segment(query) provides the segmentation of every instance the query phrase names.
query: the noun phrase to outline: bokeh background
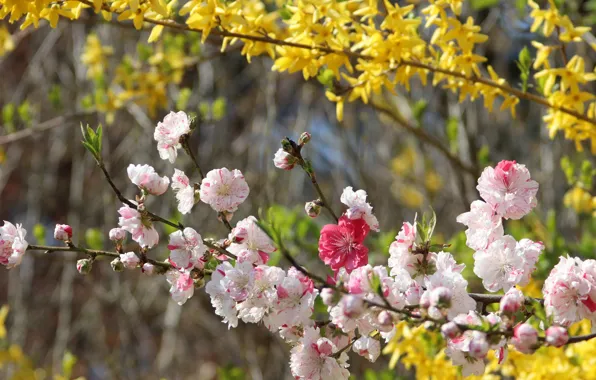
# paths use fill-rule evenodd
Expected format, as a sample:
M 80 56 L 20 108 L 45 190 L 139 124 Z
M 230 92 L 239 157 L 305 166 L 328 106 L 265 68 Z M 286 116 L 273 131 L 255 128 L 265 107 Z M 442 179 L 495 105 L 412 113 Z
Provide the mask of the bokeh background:
M 159 159 L 152 130 L 168 111 L 180 109 L 203 115 L 204 121 L 190 141 L 204 170 L 222 167 L 241 169 L 250 185 L 251 195 L 235 215 L 235 221 L 254 214 L 280 224 L 298 261 L 325 273 L 317 258 L 317 229 L 332 221 L 324 213 L 314 221 L 304 216 L 303 204 L 317 197 L 307 177 L 299 169 L 288 172 L 274 169 L 272 159 L 282 137 L 296 138 L 305 130 L 313 135 L 304 153 L 313 162 L 320 184 L 335 210 L 340 210 L 339 194 L 346 185 L 367 191 L 383 232 L 368 239 L 372 263 L 386 263 L 388 246 L 404 221 L 412 221 L 416 213 L 433 210 L 437 213 L 436 242 L 451 243 L 450 251 L 471 270 L 471 253 L 464 245 L 463 228 L 454 221 L 477 198 L 476 179 L 482 168 L 506 158 L 526 164 L 540 188 L 538 208 L 521 222 L 508 222 L 508 233 L 545 241 L 548 250 L 540 263 L 539 276 L 564 252 L 593 258 L 595 226 L 592 209 L 584 193 L 572 193 L 583 167 L 595 159 L 558 135 L 553 141 L 541 123 L 542 107 L 522 101 L 515 120 L 506 112 L 487 113 L 481 101 L 457 103 L 457 96 L 439 88 L 413 83 L 410 93 L 401 88 L 374 100 L 377 107 L 356 103 L 347 104 L 343 123 L 336 122 L 335 105 L 326 100 L 324 87 L 316 78 L 305 82 L 300 74 L 273 73 L 268 57 L 254 57 L 249 65 L 235 44 L 221 54 L 216 36 L 201 45 L 198 36 L 168 33 L 151 48 L 147 43 L 148 31 L 140 33 L 126 25 L 108 23 L 91 13 L 74 23 L 61 22 L 55 30 L 46 25 L 22 31 L 2 20 L 0 28 L 8 31 L 13 46 L 0 57 L 0 107 L 0 214 L 3 219 L 24 224 L 30 242 L 57 244 L 52 235 L 55 223 L 71 224 L 78 244 L 110 249 L 107 232 L 117 225 L 119 203 L 81 143 L 79 124 L 104 125 L 104 157 L 117 185 L 131 198 L 136 188 L 127 180 L 126 167 L 130 164 L 152 164 L 161 175 L 172 175 L 175 167 L 193 173 L 193 165 L 183 153 L 174 165 Z M 37 367 L 59 372 L 67 350 L 78 358 L 72 374 L 90 379 L 290 379 L 287 345 L 261 325 L 242 325 L 230 331 L 213 312 L 208 298 L 201 289 L 182 308 L 170 300 L 166 280 L 131 271 L 115 274 L 107 261 L 97 262 L 89 276 L 78 275 L 75 266 L 76 254 L 29 252 L 17 270 L 0 269 L 0 303 L 11 306 L 7 322 L 9 341 L 20 346 Z M 519 83 L 519 51 L 541 37 L 530 33 L 525 1 L 467 1 L 462 16 L 473 16 L 491 40 L 477 51 L 511 84 Z M 175 214 L 175 197 L 169 192 L 148 204 L 154 213 L 180 219 L 206 237 L 223 238 L 227 231 L 207 205 L 199 204 L 185 217 Z M 414 373 L 401 367 L 381 375 L 388 365 L 385 357 L 372 365 L 351 354 L 351 368 L 355 378 L 379 379 L 410 378 Z M 565 8 L 576 24 L 594 25 L 593 1 L 565 1 Z M 147 86 L 135 88 L 133 95 L 114 112 L 110 109 L 111 93 L 128 92 L 125 77 L 133 76 Z M 159 226 L 162 244 L 149 255 L 166 259 L 167 229 Z M 596 55 L 584 45 L 587 65 L 593 66 Z M 471 290 L 480 290 L 479 283 L 471 280 Z M 155 86 L 151 75 L 161 77 Z M 593 193 L 591 182 L 584 191 Z

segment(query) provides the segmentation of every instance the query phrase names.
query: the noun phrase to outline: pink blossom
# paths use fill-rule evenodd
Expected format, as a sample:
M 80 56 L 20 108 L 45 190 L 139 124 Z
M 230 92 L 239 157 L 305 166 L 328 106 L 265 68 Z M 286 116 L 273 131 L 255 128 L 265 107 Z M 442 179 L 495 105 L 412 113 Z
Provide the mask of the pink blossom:
M 159 177 L 154 168 L 148 165 L 136 165 L 130 164 L 127 169 L 128 176 L 132 183 L 136 185 L 141 189 L 152 195 L 162 195 L 167 189 L 170 182 L 168 177 Z
M 474 332 L 469 330 L 460 335 L 455 333 L 456 337 L 448 340 L 446 351 L 445 351 L 451 360 L 453 365 L 462 366 L 462 372 L 463 376 L 478 375 L 483 375 L 485 368 L 484 360 L 475 358 L 470 351 L 470 345 L 474 337 Z M 482 321 L 474 311 L 471 311 L 466 314 L 460 314 L 454 318 L 454 323 L 462 325 L 469 325 L 478 326 L 482 324 Z
M 273 159 L 275 167 L 285 170 L 290 170 L 294 168 L 298 161 L 296 157 L 289 153 L 284 150 L 285 149 L 280 148 L 275 154 Z
M 206 250 L 201 235 L 197 233 L 194 229 L 188 227 L 181 231 L 179 230 L 172 233 L 169 237 L 168 249 L 171 251 L 169 259 L 170 263 L 177 268 L 180 269 L 203 268 L 205 263 L 203 259 Z
M 487 354 L 489 349 L 489 345 L 486 338 L 486 334 L 482 332 L 478 331 L 473 331 L 471 339 L 469 345 L 469 352 L 470 356 L 477 359 L 481 359 L 485 358 Z
M 0 263 L 10 269 L 20 264 L 29 244 L 25 239 L 27 232 L 22 226 L 21 224 L 14 225 L 8 221 L 4 221 L 3 227 L 0 227 Z
M 181 111 L 176 113 L 172 111 L 164 118 L 163 122 L 159 122 L 154 132 L 154 138 L 157 142 L 157 146 L 160 157 L 165 160 L 169 160 L 173 164 L 177 156 L 177 149 L 181 147 L 180 140 L 183 135 L 190 133 L 190 120 L 185 112 Z
M 355 341 L 353 345 L 353 351 L 359 355 L 364 357 L 371 362 L 375 362 L 380 354 L 380 342 L 376 339 L 366 336 L 362 336 Z
M 496 168 L 488 167 L 484 170 L 479 179 L 477 188 L 481 196 L 487 203 L 493 207 L 497 214 L 507 219 L 519 219 L 530 212 L 536 205 L 536 194 L 538 190 L 538 183 L 530 179 L 530 174 L 525 165 L 518 164 L 514 161 L 501 161 Z
M 84 275 L 90 273 L 90 272 L 92 268 L 93 261 L 89 259 L 79 259 L 76 264 L 76 268 L 79 273 Z
M 401 269 L 405 269 L 412 277 L 416 273 L 418 268 L 417 264 L 422 262 L 423 256 L 420 254 L 413 254 L 412 252 L 416 238 L 416 230 L 414 226 L 408 222 L 404 222 L 402 227 L 395 239 L 391 244 L 389 250 L 390 257 L 388 261 L 388 265 L 391 269 L 391 275 L 397 275 Z
M 332 270 L 337 271 L 344 266 L 348 273 L 368 263 L 368 248 L 362 244 L 367 235 L 369 227 L 363 219 L 356 219 L 352 220 L 345 216 L 342 216 L 337 225 L 331 224 L 326 225 L 322 228 L 319 243 L 319 256 L 325 264 L 330 266 Z
M 227 290 L 226 285 L 228 281 L 226 278 L 228 272 L 235 268 L 228 262 L 224 262 L 217 266 L 205 288 L 206 293 L 210 295 L 212 305 L 215 309 L 215 313 L 223 318 L 223 322 L 228 324 L 228 327 L 236 327 L 238 323 L 238 313 L 236 309 L 236 303 L 232 298 Z
M 569 336 L 567 331 L 564 327 L 558 326 L 550 326 L 545 332 L 546 338 L 546 342 L 550 345 L 556 347 L 560 347 L 566 344 L 569 340 Z
M 447 322 L 441 326 L 441 332 L 445 338 L 450 339 L 454 339 L 462 333 L 456 323 L 452 322 Z
M 530 354 L 534 352 L 537 347 L 538 341 L 538 333 L 534 327 L 526 323 L 518 325 L 514 328 L 514 334 L 511 340 L 512 343 L 518 351 L 526 354 Z
M 120 228 L 112 228 L 109 232 L 109 238 L 111 241 L 118 242 L 122 242 L 126 237 L 126 232 L 124 229 Z
M 188 271 L 180 271 L 172 269 L 166 272 L 166 278 L 168 282 L 171 286 L 170 288 L 170 292 L 172 299 L 180 305 L 183 305 L 187 300 L 193 296 L 194 292 L 194 282 Z
M 318 328 L 307 327 L 304 332 L 304 335 L 296 346 L 291 350 L 290 364 L 291 372 L 295 379 L 316 380 L 348 380 L 349 374 L 347 360 L 348 358 L 346 353 L 342 352 L 338 359 L 332 355 L 339 350 L 328 338 L 321 338 Z
M 182 214 L 188 214 L 191 210 L 195 203 L 195 191 L 194 186 L 190 184 L 190 182 L 188 178 L 183 171 L 176 169 L 172 177 L 172 181 L 171 186 L 175 193 L 178 206 L 177 205 L 178 211 Z
M 470 211 L 462 214 L 457 217 L 457 222 L 461 223 L 467 226 L 466 235 L 467 239 L 466 243 L 471 249 L 478 250 L 486 249 L 491 242 L 503 236 L 503 229 L 501 216 L 496 213 L 490 205 L 482 201 L 477 200 L 472 202 Z
M 372 206 L 366 202 L 367 196 L 366 191 L 362 190 L 353 191 L 352 187 L 345 187 L 339 200 L 344 204 L 349 207 L 345 214 L 350 219 L 364 219 L 372 231 L 379 231 L 379 224 L 377 218 L 372 212 Z
M 237 255 L 241 252 L 247 250 L 254 252 L 258 256 L 257 265 L 264 264 L 268 261 L 270 254 L 276 251 L 276 248 L 273 242 L 257 223 L 257 219 L 253 216 L 248 217 L 239 221 L 228 237 L 233 243 L 228 247 L 228 251 Z
M 155 265 L 154 265 L 150 263 L 144 263 L 141 269 L 143 273 L 144 273 L 150 276 L 154 274 L 155 272 Z
M 516 240 L 512 237 L 507 235 L 490 244 L 486 250 L 477 251 L 474 255 L 475 262 L 474 269 L 474 273 L 483 280 L 483 284 L 488 291 L 495 292 L 501 289 L 508 290 L 512 287 L 521 282 L 524 272 L 524 258 L 517 253 L 516 248 Z
M 57 240 L 63 241 L 67 241 L 71 239 L 72 237 L 72 227 L 68 225 L 62 224 L 57 224 L 55 228 L 54 234 L 54 238 Z
M 524 304 L 525 298 L 522 292 L 513 286 L 501 299 L 500 304 L 500 313 L 508 315 L 512 315 L 519 311 Z
M 117 211 L 120 215 L 119 222 L 120 227 L 132 234 L 133 240 L 143 247 L 151 248 L 157 244 L 159 240 L 159 236 L 152 223 L 147 217 L 145 217 L 135 209 L 128 206 L 129 205 L 125 205 Z
M 430 305 L 436 307 L 443 308 L 449 308 L 451 305 L 452 294 L 451 290 L 445 287 L 436 287 L 430 294 Z
M 126 252 L 128 253 L 120 254 L 120 260 L 124 265 L 125 268 L 130 269 L 134 269 L 139 265 L 140 261 L 139 257 L 133 252 Z
M 210 205 L 215 211 L 232 213 L 236 211 L 238 207 L 247 197 L 249 193 L 249 187 L 241 172 L 237 169 L 230 171 L 226 168 L 210 170 L 202 181 L 200 188 L 201 201 Z

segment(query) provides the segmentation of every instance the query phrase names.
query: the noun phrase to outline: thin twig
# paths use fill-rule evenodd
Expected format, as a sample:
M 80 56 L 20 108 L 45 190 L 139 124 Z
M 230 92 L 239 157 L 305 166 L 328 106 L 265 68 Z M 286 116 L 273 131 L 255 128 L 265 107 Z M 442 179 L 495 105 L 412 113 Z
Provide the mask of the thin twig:
M 12 133 L 0 137 L 0 145 L 4 145 L 10 143 L 23 139 L 34 136 L 35 134 L 43 132 L 57 127 L 64 126 L 76 120 L 94 115 L 97 111 L 89 111 L 85 112 L 72 113 L 50 119 L 31 127 Z M 0 129 L 6 130 L 6 127 L 0 125 Z

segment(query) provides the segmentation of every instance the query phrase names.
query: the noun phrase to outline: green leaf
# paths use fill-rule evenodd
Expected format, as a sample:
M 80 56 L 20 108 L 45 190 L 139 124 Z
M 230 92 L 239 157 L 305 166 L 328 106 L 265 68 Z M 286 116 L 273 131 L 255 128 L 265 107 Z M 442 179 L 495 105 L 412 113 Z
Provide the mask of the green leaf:
M 489 149 L 488 145 L 483 145 L 479 150 L 477 153 L 477 159 L 480 166 L 480 167 L 484 167 L 489 166 L 490 162 L 489 155 Z
M 61 86 L 54 84 L 51 88 L 48 94 L 48 98 L 52 106 L 55 110 L 61 110 L 62 108 L 62 99 Z
M 446 126 L 446 132 L 447 136 L 450 146 L 450 148 L 453 153 L 457 153 L 458 149 L 458 144 L 457 140 L 459 127 L 459 120 L 455 117 L 449 117 Z
M 520 71 L 520 76 L 522 88 L 522 91 L 526 92 L 528 88 L 528 83 L 530 76 L 531 66 L 532 60 L 531 55 L 526 45 L 520 52 L 518 57 L 518 61 L 516 62 L 517 66 Z
M 426 100 L 422 99 L 421 99 L 416 102 L 412 108 L 412 110 L 414 117 L 418 123 L 419 126 L 422 122 L 422 120 L 427 109 L 428 104 Z
M 35 238 L 38 244 L 43 245 L 47 244 L 46 243 L 45 241 L 46 229 L 44 225 L 37 223 L 39 224 L 34 225 L 33 230 L 33 235 Z
M 178 97 L 176 101 L 176 108 L 179 110 L 183 110 L 187 108 L 188 104 L 189 101 L 192 94 L 192 90 L 189 88 L 185 88 L 181 89 L 178 95 Z
M 8 134 L 13 133 L 14 131 L 15 111 L 15 107 L 13 103 L 7 103 L 2 109 L 2 118 L 4 126 L 6 130 L 5 133 Z
M 593 178 L 594 174 L 595 176 L 595 171 L 592 166 L 591 162 L 585 159 L 582 163 L 580 173 L 580 180 L 585 188 L 587 189 L 591 189 L 592 188 Z
M 224 118 L 225 114 L 226 114 L 227 104 L 225 98 L 221 97 L 219 97 L 213 102 L 212 107 L 212 113 L 214 120 L 218 121 Z
M 333 70 L 326 68 L 328 69 L 321 70 L 317 76 L 317 80 L 327 88 L 331 88 L 333 86 L 333 82 L 335 78 L 335 74 Z
M 481 10 L 493 7 L 499 4 L 499 0 L 472 0 L 470 4 L 471 4 L 472 9 L 476 11 Z
M 573 164 L 568 156 L 563 156 L 561 159 L 560 164 L 563 171 L 566 177 L 567 181 L 570 186 L 574 185 L 576 181 L 576 178 L 574 174 L 575 170 L 575 168 Z
M 98 250 L 103 248 L 103 243 L 104 239 L 103 235 L 99 229 L 91 228 L 86 230 L 85 235 L 85 242 L 86 244 L 89 248 Z

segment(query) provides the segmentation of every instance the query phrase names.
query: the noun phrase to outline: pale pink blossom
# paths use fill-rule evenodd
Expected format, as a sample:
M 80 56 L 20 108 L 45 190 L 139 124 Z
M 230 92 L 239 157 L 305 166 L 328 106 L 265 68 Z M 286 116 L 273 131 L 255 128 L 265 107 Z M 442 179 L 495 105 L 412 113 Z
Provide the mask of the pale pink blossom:
M 171 186 L 176 195 L 177 205 L 178 211 L 182 214 L 188 214 L 191 210 L 195 203 L 195 188 L 190 182 L 188 178 L 183 171 L 176 169 L 172 178 Z
M 182 305 L 189 299 L 193 296 L 194 292 L 194 282 L 188 271 L 180 271 L 173 269 L 166 272 L 166 278 L 168 282 L 171 286 L 170 288 L 170 292 L 172 299 L 180 305 Z
M 8 221 L 4 221 L 3 227 L 0 227 L 0 263 L 10 269 L 20 264 L 29 244 L 25 239 L 27 232 L 22 226 L 21 224 L 14 225 Z
M 109 232 L 109 238 L 111 241 L 118 242 L 122 242 L 126 237 L 126 232 L 124 229 L 120 228 L 112 228 Z
M 162 195 L 167 189 L 170 182 L 168 176 L 161 177 L 156 173 L 154 168 L 148 165 L 136 165 L 130 164 L 127 169 L 128 176 L 132 183 L 139 187 L 139 189 L 143 190 L 152 195 Z
M 289 153 L 284 150 L 285 149 L 280 148 L 275 154 L 273 160 L 275 167 L 285 170 L 290 170 L 294 168 L 298 161 L 296 157 Z
M 424 283 L 429 294 L 435 289 L 442 287 L 449 289 L 451 292 L 451 305 L 447 310 L 447 315 L 450 320 L 458 315 L 475 309 L 476 303 L 469 295 L 467 291 L 467 287 L 468 283 L 460 272 L 463 268 L 458 265 L 454 265 L 455 261 L 450 259 L 451 255 L 442 251 L 439 255 L 441 258 L 439 262 L 444 263 L 437 267 L 437 271 L 431 275 L 425 277 Z
M 517 350 L 523 353 L 527 354 L 531 354 L 536 350 L 538 343 L 538 333 L 534 327 L 526 323 L 518 325 L 514 328 L 514 334 L 510 341 L 514 345 Z
M 141 269 L 143 273 L 144 273 L 150 276 L 154 274 L 155 272 L 155 265 L 154 265 L 150 263 L 144 263 Z
M 343 351 L 337 359 L 333 356 L 340 348 L 336 347 L 329 339 L 320 337 L 318 328 L 307 327 L 304 332 L 304 336 L 300 339 L 299 344 L 292 349 L 290 359 L 290 368 L 295 379 L 316 380 L 348 380 L 349 374 L 347 360 L 347 354 Z
M 270 254 L 276 251 L 276 248 L 273 242 L 257 223 L 257 219 L 253 216 L 248 217 L 239 221 L 228 237 L 230 241 L 237 241 L 231 244 L 228 251 L 234 254 L 238 254 L 242 251 L 249 250 L 259 255 L 259 259 L 256 265 L 265 264 L 268 260 Z
M 380 344 L 379 340 L 373 338 L 368 336 L 362 336 L 356 340 L 353 345 L 353 351 L 359 355 L 364 357 L 371 362 L 375 362 L 380 354 Z
M 228 262 L 224 262 L 217 266 L 205 288 L 206 293 L 210 295 L 212 305 L 215 309 L 215 313 L 223 318 L 222 322 L 228 324 L 228 328 L 232 327 L 236 327 L 238 323 L 238 319 L 236 307 L 236 301 L 233 299 L 225 286 L 226 282 L 227 273 L 235 268 Z
M 412 277 L 417 272 L 419 263 L 423 261 L 423 256 L 420 254 L 413 254 L 412 252 L 416 238 L 416 227 L 408 222 L 404 222 L 400 231 L 390 246 L 389 251 L 390 256 L 388 261 L 388 265 L 391 270 L 391 275 L 396 275 L 400 270 L 405 269 Z
M 320 215 L 322 208 L 319 201 L 311 201 L 305 203 L 305 211 L 308 216 L 312 218 L 315 218 Z
M 454 339 L 460 335 L 461 331 L 455 322 L 447 322 L 441 326 L 441 332 L 443 336 L 447 339 Z
M 54 237 L 56 240 L 65 241 L 69 241 L 72 237 L 72 227 L 68 225 L 62 224 L 57 224 L 54 231 Z
M 366 191 L 362 190 L 353 191 L 353 187 L 345 187 L 339 200 L 348 207 L 345 215 L 350 219 L 364 219 L 372 231 L 379 231 L 379 223 L 372 211 L 372 206 L 366 202 L 367 196 Z
M 500 312 L 503 314 L 510 315 L 514 314 L 519 311 L 524 304 L 525 298 L 522 292 L 513 286 L 501 299 L 500 304 Z
M 457 337 L 448 340 L 445 352 L 451 360 L 453 365 L 462 366 L 462 374 L 464 377 L 472 375 L 483 375 L 485 368 L 485 364 L 483 359 L 475 358 L 470 352 L 470 344 L 474 336 L 474 332 L 469 330 L 459 334 L 453 334 Z M 482 324 L 482 321 L 478 315 L 473 311 L 467 312 L 469 313 L 457 315 L 454 319 L 455 324 L 466 325 L 478 326 Z
M 202 181 L 200 188 L 200 197 L 201 201 L 210 205 L 215 211 L 232 213 L 236 211 L 239 205 L 245 201 L 249 193 L 249 188 L 244 177 L 241 172 L 237 169 L 230 171 L 226 168 L 210 170 Z
M 568 342 L 569 338 L 568 332 L 564 327 L 558 326 L 551 326 L 545 331 L 546 341 L 549 345 L 556 347 L 560 347 L 564 345 Z
M 206 249 L 202 239 L 201 235 L 191 228 L 187 227 L 182 231 L 178 230 L 170 234 L 169 238 L 168 249 L 171 250 L 169 260 L 172 265 L 179 269 L 203 268 L 205 263 L 204 256 Z
M 285 273 L 281 268 L 275 267 L 271 267 L 264 265 L 259 265 L 253 269 L 253 280 L 251 288 L 247 297 L 243 302 L 237 304 L 236 308 L 238 311 L 238 317 L 247 323 L 259 323 L 269 312 L 276 312 L 273 308 L 277 305 L 278 293 L 276 287 L 280 285 L 285 277 Z
M 492 207 L 483 201 L 479 200 L 472 202 L 470 211 L 462 214 L 457 217 L 457 222 L 461 223 L 469 227 L 465 232 L 467 239 L 466 244 L 471 248 L 475 250 L 481 250 L 486 249 L 491 242 L 503 236 L 503 230 L 502 219 L 500 215 L 496 214 Z
M 333 271 L 337 271 L 344 267 L 348 273 L 368 263 L 368 248 L 364 246 L 363 242 L 369 231 L 369 227 L 363 219 L 350 219 L 346 216 L 342 216 L 337 225 L 333 224 L 326 225 L 322 228 L 319 243 L 319 256 L 325 264 L 329 265 Z
M 119 226 L 123 229 L 131 233 L 133 240 L 143 247 L 151 248 L 157 244 L 159 240 L 159 236 L 152 223 L 148 218 L 144 216 L 137 210 L 126 205 L 117 210 L 120 215 L 119 220 Z
M 518 164 L 514 161 L 500 161 L 496 168 L 488 167 L 482 172 L 481 176 L 478 180 L 478 189 L 482 198 L 495 210 L 497 214 L 507 219 L 519 219 L 530 212 L 536 205 L 536 194 L 538 190 L 538 183 L 530 179 L 530 174 L 525 165 Z
M 535 271 L 537 262 L 544 249 L 544 244 L 541 242 L 535 242 L 529 239 L 521 239 L 516 245 L 516 253 L 522 258 L 524 262 L 523 267 L 523 273 L 518 285 L 523 286 L 527 285 L 529 283 L 532 273 Z
M 485 358 L 487 354 L 489 349 L 489 345 L 485 333 L 478 331 L 473 331 L 471 337 L 469 345 L 469 352 L 470 356 L 477 359 L 481 359 Z
M 483 284 L 486 289 L 491 292 L 495 292 L 501 289 L 506 291 L 521 282 L 524 275 L 524 258 L 517 253 L 516 248 L 517 243 L 513 237 L 507 235 L 489 244 L 487 249 L 475 252 L 474 257 L 475 262 L 474 267 L 474 273 L 483 280 Z
M 134 269 L 139 266 L 140 261 L 139 257 L 133 252 L 126 252 L 128 253 L 120 254 L 120 260 L 126 269 Z
M 190 120 L 187 114 L 183 111 L 175 112 L 171 111 L 164 119 L 163 122 L 159 122 L 154 132 L 154 138 L 157 143 L 157 147 L 160 157 L 165 160 L 169 160 L 173 164 L 177 156 L 177 149 L 181 148 L 180 140 L 183 135 L 190 133 Z
M 430 305 L 435 307 L 442 308 L 448 308 L 451 306 L 452 294 L 451 290 L 445 287 L 436 287 L 430 294 Z

